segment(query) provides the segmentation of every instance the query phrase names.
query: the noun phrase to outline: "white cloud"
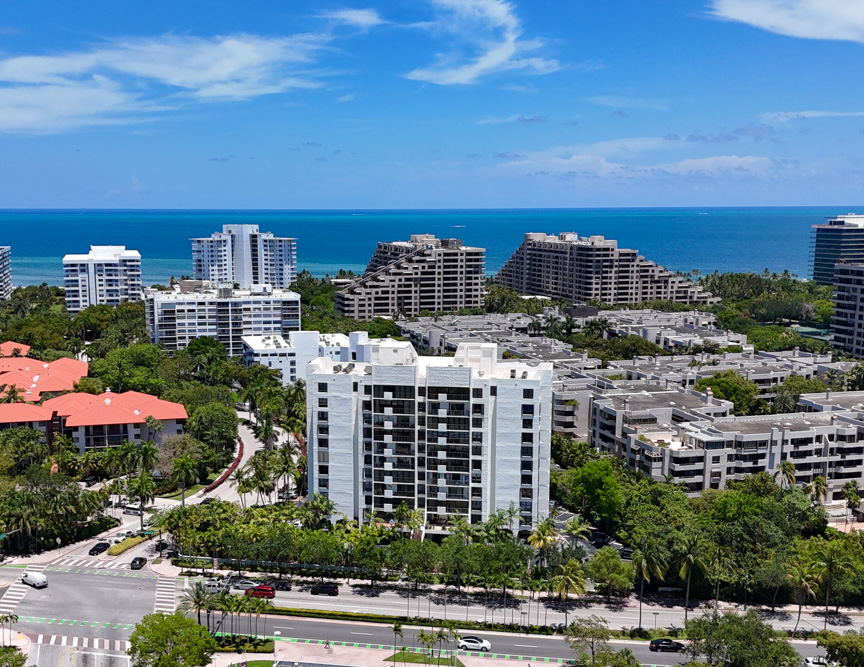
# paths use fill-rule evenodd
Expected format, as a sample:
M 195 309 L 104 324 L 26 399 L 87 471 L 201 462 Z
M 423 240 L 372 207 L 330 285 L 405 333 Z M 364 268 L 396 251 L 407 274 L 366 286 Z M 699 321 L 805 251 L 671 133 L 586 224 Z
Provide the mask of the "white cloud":
M 617 108 L 647 109 L 664 111 L 668 110 L 668 101 L 656 99 L 651 99 L 606 95 L 588 97 L 588 101 L 598 105 Z
M 337 103 L 345 103 L 353 101 L 356 97 L 356 95 L 354 94 L 346 94 L 337 98 Z
M 806 110 L 804 111 L 770 112 L 761 115 L 761 121 L 768 124 L 775 123 L 785 123 L 794 120 L 818 118 L 857 117 L 864 116 L 864 112 L 860 111 L 837 111 L 815 110 Z
M 322 14 L 321 17 L 329 19 L 366 30 L 386 22 L 378 14 L 376 10 L 372 9 L 345 9 Z
M 526 52 L 533 51 L 542 46 L 542 42 L 522 39 L 523 29 L 511 3 L 501 0 L 430 0 L 440 14 L 437 21 L 420 24 L 423 28 L 451 35 L 457 42 L 450 53 L 439 55 L 437 63 L 429 67 L 415 69 L 406 76 L 410 79 L 424 81 L 441 85 L 474 84 L 482 77 L 507 70 L 525 70 L 537 74 L 546 74 L 560 69 L 559 61 L 537 57 L 526 57 Z
M 709 11 L 719 18 L 740 22 L 772 32 L 791 37 L 853 41 L 864 42 L 864 4 L 857 0 L 710 0 Z
M 35 132 L 56 132 L 76 127 L 132 121 L 150 113 L 176 107 L 193 100 L 235 100 L 323 85 L 303 73 L 330 38 L 324 35 L 297 35 L 292 37 L 272 38 L 242 34 L 208 39 L 168 35 L 151 39 L 120 40 L 83 52 L 49 56 L 21 56 L 0 60 L 0 131 Z
M 518 114 L 505 117 L 490 117 L 476 122 L 477 125 L 493 125 L 510 123 L 531 124 L 540 124 L 544 123 L 549 119 L 545 116 L 541 115 L 523 115 Z

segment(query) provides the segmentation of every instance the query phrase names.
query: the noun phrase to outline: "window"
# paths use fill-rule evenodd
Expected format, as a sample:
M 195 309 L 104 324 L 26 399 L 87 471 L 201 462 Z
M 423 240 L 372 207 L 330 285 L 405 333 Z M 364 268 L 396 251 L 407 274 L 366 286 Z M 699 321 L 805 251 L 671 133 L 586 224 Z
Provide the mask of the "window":
M 493 396 L 497 396 L 497 386 L 491 386 L 490 389 L 490 396 L 495 397 Z
M 318 464 L 329 464 L 329 452 L 325 451 L 318 451 Z
M 328 412 L 323 411 L 319 411 L 318 414 L 318 419 L 320 422 L 324 422 L 328 421 Z
M 329 473 L 329 465 L 319 465 L 318 469 L 319 475 L 328 475 Z
M 476 388 L 472 389 L 472 397 L 476 399 L 482 399 L 483 397 L 483 389 L 481 388 Z
M 359 383 L 355 382 L 353 384 L 353 392 L 355 392 L 355 394 L 358 390 L 358 384 Z
M 473 405 L 472 406 L 472 414 L 482 416 L 484 413 L 484 406 L 481 404 L 475 404 Z
M 522 422 L 522 428 L 525 429 L 533 429 L 533 420 L 529 418 L 527 419 L 523 419 Z
M 475 428 L 482 428 L 483 424 L 483 420 L 482 417 L 476 417 L 472 418 L 472 427 Z
M 364 385 L 364 394 L 367 395 L 371 395 L 372 393 L 372 386 L 370 385 Z
M 529 472 L 533 471 L 533 461 L 522 461 L 521 464 L 521 471 L 524 472 Z
M 329 426 L 326 424 L 319 424 L 318 427 L 318 434 L 321 435 L 329 435 Z
M 328 406 L 328 399 L 326 398 L 319 398 L 318 401 L 318 407 L 321 408 L 327 408 Z
M 483 440 L 483 436 L 482 432 L 472 432 L 471 437 L 472 444 L 473 443 L 478 444 L 482 444 Z
M 533 447 L 528 446 L 525 446 L 521 447 L 521 457 L 524 458 L 532 458 L 533 456 Z
M 328 387 L 327 383 L 322 382 L 318 382 L 318 392 L 321 393 L 325 393 L 328 391 Z
M 523 399 L 526 400 L 532 400 L 534 396 L 534 392 L 533 389 L 523 389 Z
M 715 464 L 720 463 L 721 456 L 712 456 L 712 463 Z
M 533 444 L 533 433 L 522 433 L 521 436 L 521 442 L 524 444 Z
M 528 404 L 522 404 L 522 413 L 523 417 L 528 416 L 532 416 L 533 418 L 534 412 L 534 405 Z
M 319 438 L 317 443 L 319 449 L 328 449 L 329 447 L 329 438 Z
M 522 474 L 521 477 L 521 485 L 526 486 L 532 486 L 533 484 L 533 479 L 531 474 Z

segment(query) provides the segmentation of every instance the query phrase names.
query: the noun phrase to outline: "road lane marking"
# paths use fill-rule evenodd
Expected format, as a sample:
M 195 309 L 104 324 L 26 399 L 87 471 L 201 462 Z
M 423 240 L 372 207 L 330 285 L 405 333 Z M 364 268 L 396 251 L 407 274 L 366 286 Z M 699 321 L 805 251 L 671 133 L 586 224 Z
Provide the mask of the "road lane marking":
M 373 636 L 373 633 L 357 632 L 351 632 L 350 634 L 354 635 Z
M 538 648 L 538 646 L 536 645 L 528 645 L 518 644 L 514 644 L 514 646 L 519 647 L 534 648 Z

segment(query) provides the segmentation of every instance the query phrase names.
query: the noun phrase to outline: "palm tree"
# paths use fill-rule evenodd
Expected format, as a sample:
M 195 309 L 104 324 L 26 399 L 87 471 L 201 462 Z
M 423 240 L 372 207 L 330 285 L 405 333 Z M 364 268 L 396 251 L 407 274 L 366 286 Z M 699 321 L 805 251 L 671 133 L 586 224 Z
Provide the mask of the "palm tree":
M 542 562 L 545 564 L 549 550 L 555 545 L 559 537 L 559 534 L 554 519 L 546 518 L 540 522 L 534 530 L 529 535 L 527 539 L 528 544 L 537 550 Z
M 690 588 L 693 569 L 705 570 L 705 564 L 703 559 L 709 545 L 706 539 L 701 535 L 694 533 L 681 535 L 677 543 L 678 559 L 678 571 L 681 578 L 686 580 L 685 611 L 685 626 L 688 618 Z
M 775 394 L 775 397 L 772 402 L 772 413 L 788 413 L 793 411 L 797 402 L 795 394 L 789 390 L 781 387 Z
M 824 502 L 827 496 L 828 488 L 827 480 L 821 475 L 817 475 L 813 480 L 811 484 L 811 494 L 815 502 Z
M 181 506 L 185 507 L 185 498 L 186 488 L 198 479 L 198 466 L 196 461 L 188 455 L 173 459 L 171 478 L 181 487 Z
M 566 603 L 569 593 L 582 594 L 586 593 L 586 580 L 581 564 L 577 559 L 571 559 L 559 567 L 559 574 L 554 577 L 551 583 L 555 593 L 565 605 L 565 625 L 569 625 L 568 610 Z
M 140 513 L 141 529 L 143 532 L 144 526 L 144 508 L 146 504 L 153 501 L 155 496 L 155 483 L 153 479 L 152 474 L 146 471 L 142 471 L 137 477 L 130 480 L 128 486 L 127 492 L 129 496 L 130 500 L 138 500 L 140 504 Z
M 847 515 L 847 524 L 848 522 L 848 518 L 859 505 L 861 501 L 861 499 L 857 482 L 851 480 L 844 483 L 842 490 L 846 503 L 847 508 L 849 511 L 849 515 Z
M 592 533 L 587 523 L 581 517 L 575 516 L 568 520 L 565 525 L 565 532 L 577 541 L 581 538 L 586 537 Z
M 800 565 L 796 563 L 791 565 L 790 570 L 787 575 L 793 590 L 793 597 L 798 606 L 798 614 L 795 627 L 792 636 L 795 637 L 800 620 L 803 605 L 811 598 L 815 601 L 817 596 L 815 591 L 819 578 L 814 563 L 808 563 L 805 565 Z
M 713 579 L 715 584 L 715 613 L 719 607 L 719 596 L 720 584 L 724 578 L 728 579 L 734 570 L 736 565 L 732 556 L 728 548 L 712 544 L 706 564 L 710 579 Z
M 152 472 L 156 464 L 158 457 L 159 451 L 155 446 L 153 442 L 148 440 L 140 442 L 138 446 L 138 462 L 141 471 Z
M 139 462 L 139 448 L 135 443 L 125 440 L 116 451 L 117 460 L 121 468 L 127 476 L 131 476 L 134 470 L 137 469 Z
M 404 632 L 403 627 L 401 622 L 397 620 L 398 621 L 394 621 L 392 628 L 394 635 L 394 648 L 393 663 L 395 667 L 396 659 L 396 644 L 397 644 L 396 640 L 397 636 L 400 640 L 404 640 Z
M 784 459 L 779 465 L 776 473 L 775 474 L 775 478 L 779 476 L 781 488 L 785 485 L 787 487 L 795 486 L 796 480 L 796 469 L 794 463 L 788 459 Z
M 828 612 L 831 590 L 834 581 L 837 577 L 847 574 L 854 569 L 855 565 L 847 552 L 843 543 L 839 540 L 833 540 L 822 544 L 816 551 L 817 560 L 815 567 L 820 581 L 824 584 L 825 592 L 825 616 L 823 629 L 827 629 Z
M 645 540 L 641 548 L 635 551 L 633 555 L 633 562 L 637 573 L 641 579 L 639 599 L 639 622 L 638 627 L 642 628 L 642 605 L 645 582 L 650 583 L 653 579 L 664 580 L 668 565 L 664 552 L 658 540 L 652 537 Z
M 274 607 L 269 600 L 262 598 L 250 598 L 250 612 L 255 614 L 255 631 L 254 636 L 257 637 L 257 630 L 260 617 L 262 613 L 265 613 Z
M 234 486 L 240 498 L 241 505 L 245 510 L 245 495 L 253 490 L 251 486 L 251 471 L 248 465 L 236 468 L 230 479 L 232 486 Z
M 178 607 L 179 610 L 186 614 L 194 612 L 197 614 L 197 621 L 200 626 L 201 623 L 201 614 L 202 610 L 206 610 L 213 600 L 213 595 L 206 590 L 203 582 L 197 580 L 192 587 L 185 590 Z

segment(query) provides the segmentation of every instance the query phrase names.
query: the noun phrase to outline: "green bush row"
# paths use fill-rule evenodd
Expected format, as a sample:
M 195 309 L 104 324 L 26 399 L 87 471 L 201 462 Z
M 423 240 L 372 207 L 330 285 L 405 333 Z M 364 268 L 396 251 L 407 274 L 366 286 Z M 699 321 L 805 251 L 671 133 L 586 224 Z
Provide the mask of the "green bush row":
M 220 651 L 244 651 L 247 653 L 274 653 L 274 640 L 250 640 L 250 637 L 239 635 L 225 635 L 220 633 L 216 635 Z
M 108 549 L 107 554 L 113 556 L 120 555 L 130 549 L 144 542 L 150 538 L 143 536 L 138 537 L 133 537 L 127 538 L 120 543 L 112 546 Z

